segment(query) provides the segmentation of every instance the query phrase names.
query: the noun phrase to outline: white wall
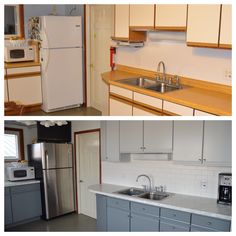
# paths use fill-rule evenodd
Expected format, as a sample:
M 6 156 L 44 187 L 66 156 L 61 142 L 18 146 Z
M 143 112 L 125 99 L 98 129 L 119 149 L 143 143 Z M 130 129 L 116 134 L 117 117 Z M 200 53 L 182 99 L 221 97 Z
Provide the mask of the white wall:
M 154 186 L 166 185 L 167 189 L 167 192 L 198 196 L 212 198 L 217 198 L 218 173 L 223 172 L 231 172 L 230 168 L 209 167 L 191 166 L 186 166 L 172 163 L 171 161 L 149 161 L 131 160 L 131 162 L 120 163 L 108 162 L 102 162 L 102 182 L 107 183 L 140 188 L 142 184 L 147 184 L 147 180 L 144 178 L 139 179 L 138 184 L 136 181 L 137 176 L 140 174 L 145 174 L 149 175 L 152 179 Z M 207 188 L 202 190 L 201 186 L 201 182 L 206 182 Z
M 155 71 L 157 70 L 157 65 L 159 61 L 164 60 L 166 67 L 166 72 L 172 74 L 176 74 L 195 79 L 218 83 L 227 85 L 231 85 L 231 81 L 225 78 L 225 73 L 227 70 L 231 70 L 231 50 L 187 47 L 183 36 L 179 35 L 179 33 L 174 33 L 169 34 L 158 32 L 148 33 L 148 39 L 143 48 L 138 48 L 120 47 L 117 51 L 117 59 L 116 63 L 119 64 Z M 170 40 L 165 40 L 165 38 L 173 38 Z M 178 39 L 182 37 L 182 41 Z M 172 39 L 176 38 L 176 40 Z

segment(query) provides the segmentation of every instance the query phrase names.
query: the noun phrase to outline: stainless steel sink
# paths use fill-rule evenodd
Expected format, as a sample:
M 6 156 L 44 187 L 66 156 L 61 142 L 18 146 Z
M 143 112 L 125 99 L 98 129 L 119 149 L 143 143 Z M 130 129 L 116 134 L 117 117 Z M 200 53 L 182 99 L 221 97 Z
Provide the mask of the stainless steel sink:
M 134 188 L 131 188 L 127 189 L 115 192 L 117 193 L 131 196 L 136 196 L 147 193 L 144 191 L 145 190 Z
M 161 200 L 169 196 L 169 194 L 160 192 L 153 192 L 155 193 L 151 192 L 150 192 L 143 194 L 138 197 L 152 200 Z
M 145 89 L 155 91 L 160 93 L 164 93 L 172 91 L 181 89 L 182 88 L 180 85 L 170 84 L 159 81 L 157 81 L 154 79 L 146 77 L 136 77 L 132 78 L 129 78 L 116 81 L 121 83 L 129 85 L 142 88 Z

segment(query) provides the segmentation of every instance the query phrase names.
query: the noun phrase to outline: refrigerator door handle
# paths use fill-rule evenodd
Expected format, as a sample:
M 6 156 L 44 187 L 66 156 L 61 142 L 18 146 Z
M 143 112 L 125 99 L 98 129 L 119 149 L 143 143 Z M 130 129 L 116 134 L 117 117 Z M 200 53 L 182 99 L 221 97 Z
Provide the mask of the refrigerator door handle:
M 49 151 L 45 150 L 45 169 L 48 169 L 48 152 Z

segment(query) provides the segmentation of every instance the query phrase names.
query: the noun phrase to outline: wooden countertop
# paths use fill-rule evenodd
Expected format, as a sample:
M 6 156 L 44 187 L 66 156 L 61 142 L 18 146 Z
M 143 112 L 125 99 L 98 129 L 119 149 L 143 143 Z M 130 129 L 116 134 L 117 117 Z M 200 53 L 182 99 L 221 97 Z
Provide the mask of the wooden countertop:
M 6 63 L 5 61 L 4 66 L 4 68 L 7 69 L 13 68 L 28 67 L 35 66 L 39 66 L 41 65 L 40 62 L 36 62 L 32 61 L 34 62 L 20 62 Z
M 224 116 L 232 116 L 232 96 L 230 92 L 226 92 L 226 93 L 213 90 L 209 89 L 204 89 L 199 87 L 189 86 L 184 86 L 183 89 L 165 93 L 163 94 L 156 92 L 124 84 L 117 82 L 117 80 L 134 77 L 142 75 L 143 76 L 148 76 L 143 74 L 130 72 L 131 71 L 119 70 L 119 67 L 118 70 L 102 73 L 102 79 L 108 84 L 112 84 L 124 88 L 147 95 L 175 103 L 193 108 L 199 110 L 217 115 Z M 202 87 L 203 82 L 204 81 L 200 81 Z M 210 83 L 206 82 L 207 86 Z M 214 86 L 216 85 L 212 83 Z

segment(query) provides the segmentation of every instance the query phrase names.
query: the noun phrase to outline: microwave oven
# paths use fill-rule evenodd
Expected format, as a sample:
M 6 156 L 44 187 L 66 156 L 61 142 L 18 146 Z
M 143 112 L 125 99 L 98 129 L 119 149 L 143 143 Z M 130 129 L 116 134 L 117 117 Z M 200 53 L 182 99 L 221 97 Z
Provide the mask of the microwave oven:
M 8 63 L 11 62 L 17 62 L 30 61 L 34 61 L 35 57 L 35 46 L 10 46 L 10 45 L 4 47 L 4 61 Z
M 7 173 L 9 182 L 10 181 L 15 181 L 26 180 L 35 179 L 35 172 L 34 167 L 27 166 L 23 166 L 21 167 L 7 167 Z

